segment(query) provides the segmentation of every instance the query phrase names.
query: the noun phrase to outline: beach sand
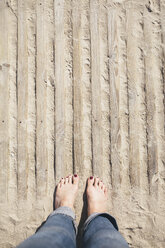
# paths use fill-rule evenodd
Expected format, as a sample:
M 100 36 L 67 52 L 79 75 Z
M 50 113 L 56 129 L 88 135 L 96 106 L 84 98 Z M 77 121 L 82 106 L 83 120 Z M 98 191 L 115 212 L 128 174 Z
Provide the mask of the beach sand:
M 0 248 L 8 248 L 13 247 L 35 232 L 36 228 L 42 223 L 53 210 L 53 195 L 55 186 L 61 178 L 71 173 L 78 173 L 80 177 L 79 190 L 75 205 L 77 220 L 81 228 L 86 216 L 85 186 L 87 177 L 92 175 L 100 177 L 109 188 L 109 213 L 116 218 L 121 232 L 131 247 L 136 248 L 163 248 L 165 244 L 165 135 L 164 127 L 165 113 L 164 99 L 165 75 L 165 0 L 159 0 L 127 0 L 106 0 L 43 0 L 0 0 L 0 7 Z

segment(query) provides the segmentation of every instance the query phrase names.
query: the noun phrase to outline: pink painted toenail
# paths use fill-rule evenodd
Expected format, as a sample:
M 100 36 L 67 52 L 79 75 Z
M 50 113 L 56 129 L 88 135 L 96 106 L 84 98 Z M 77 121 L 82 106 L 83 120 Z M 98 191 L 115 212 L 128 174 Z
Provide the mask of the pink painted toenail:
M 74 174 L 74 177 L 77 177 L 77 174 Z
M 90 179 L 93 179 L 93 176 L 91 176 Z

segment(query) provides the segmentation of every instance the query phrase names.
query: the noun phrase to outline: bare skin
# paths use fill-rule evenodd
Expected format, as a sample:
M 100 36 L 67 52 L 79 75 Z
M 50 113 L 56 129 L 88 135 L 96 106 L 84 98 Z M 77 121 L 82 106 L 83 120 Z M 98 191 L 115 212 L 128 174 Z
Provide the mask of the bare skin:
M 77 193 L 78 189 L 79 177 L 76 173 L 75 175 L 69 175 L 68 177 L 64 178 L 61 179 L 57 186 L 55 202 L 55 209 L 62 206 L 67 206 L 73 209 L 74 209 L 74 203 Z
M 107 189 L 104 184 L 98 177 L 94 178 L 95 177 L 89 177 L 87 183 L 88 183 L 87 188 L 87 192 L 86 190 L 87 195 L 88 209 L 87 208 L 88 216 L 95 212 L 106 212 L 107 210 Z M 78 175 L 69 175 L 68 177 L 64 178 L 61 179 L 57 186 L 55 204 L 55 209 L 62 206 L 67 206 L 73 209 L 74 211 L 74 203 L 77 193 L 78 189 L 79 177 Z
M 107 189 L 104 184 L 98 177 L 94 178 L 95 177 L 90 177 L 89 179 L 88 177 L 87 193 L 87 197 L 88 207 L 87 212 L 89 217 L 92 213 L 96 212 L 100 213 L 101 212 L 107 212 Z

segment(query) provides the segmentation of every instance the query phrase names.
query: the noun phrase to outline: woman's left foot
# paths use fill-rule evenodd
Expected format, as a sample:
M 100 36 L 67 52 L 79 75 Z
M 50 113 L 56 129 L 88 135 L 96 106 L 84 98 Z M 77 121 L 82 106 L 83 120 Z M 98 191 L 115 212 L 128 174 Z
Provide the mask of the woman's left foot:
M 55 200 L 55 209 L 56 209 L 62 206 L 66 206 L 71 208 L 74 209 L 74 207 L 73 207 L 76 196 L 78 190 L 78 186 L 79 178 L 77 174 L 73 175 L 69 175 L 69 176 L 65 178 L 61 178 L 61 179 L 57 186 Z

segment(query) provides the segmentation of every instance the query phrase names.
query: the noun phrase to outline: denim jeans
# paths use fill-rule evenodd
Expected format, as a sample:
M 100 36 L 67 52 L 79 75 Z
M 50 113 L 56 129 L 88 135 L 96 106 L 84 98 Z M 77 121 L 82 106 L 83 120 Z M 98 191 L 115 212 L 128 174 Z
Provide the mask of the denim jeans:
M 36 232 L 36 233 L 28 238 L 16 247 L 19 248 L 76 248 L 76 241 L 77 227 L 75 221 L 75 215 L 71 208 L 67 207 L 60 207 L 50 214 L 45 222 Z M 85 248 L 127 248 L 129 247 L 127 243 L 118 230 L 118 227 L 116 221 L 112 216 L 107 213 L 94 213 L 90 215 L 84 224 L 82 230 L 82 247 Z

